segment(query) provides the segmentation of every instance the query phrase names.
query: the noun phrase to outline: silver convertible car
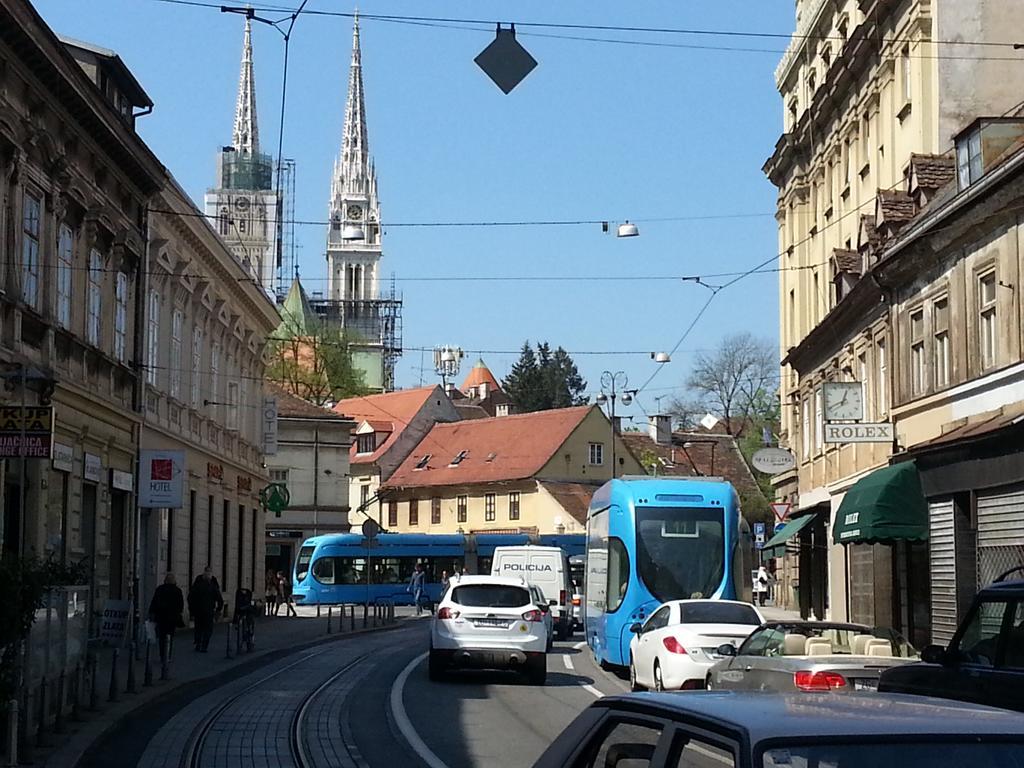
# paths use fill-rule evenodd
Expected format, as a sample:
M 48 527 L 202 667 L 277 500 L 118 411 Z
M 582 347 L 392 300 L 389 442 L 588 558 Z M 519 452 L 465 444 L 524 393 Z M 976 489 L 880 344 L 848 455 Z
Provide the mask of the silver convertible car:
M 917 659 L 917 653 L 901 635 L 893 630 L 845 623 L 799 621 L 795 622 L 774 622 L 763 625 L 749 636 L 738 649 L 724 644 L 716 651 L 724 659 L 711 667 L 705 683 L 709 689 L 725 689 L 771 691 L 876 691 L 881 671 Z

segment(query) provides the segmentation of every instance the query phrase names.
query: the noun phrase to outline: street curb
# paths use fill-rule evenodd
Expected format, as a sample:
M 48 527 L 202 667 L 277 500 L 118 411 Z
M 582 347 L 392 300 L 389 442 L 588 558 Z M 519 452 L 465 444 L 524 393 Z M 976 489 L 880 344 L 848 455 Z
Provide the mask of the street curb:
M 341 641 L 363 635 L 396 630 L 408 625 L 408 619 L 401 619 L 390 625 L 363 628 L 325 636 L 296 645 L 254 653 L 245 661 L 209 675 L 178 681 L 165 681 L 158 692 L 123 713 L 72 754 L 55 749 L 38 762 L 39 766 L 58 768 L 58 764 L 51 761 L 59 755 L 59 768 L 77 767 L 86 759 L 98 765 L 103 763 L 101 756 L 93 753 L 111 736 L 123 727 L 125 719 L 145 710 L 159 708 L 191 686 L 201 687 L 220 677 L 225 677 L 224 682 L 244 676 L 268 664 L 328 643 Z

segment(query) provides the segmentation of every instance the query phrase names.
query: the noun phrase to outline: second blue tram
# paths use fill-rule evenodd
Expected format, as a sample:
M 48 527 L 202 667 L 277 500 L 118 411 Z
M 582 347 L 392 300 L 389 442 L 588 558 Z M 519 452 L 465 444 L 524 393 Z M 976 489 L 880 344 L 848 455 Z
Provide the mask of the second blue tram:
M 625 665 L 629 663 L 630 625 L 644 621 L 658 605 L 669 600 L 698 598 L 751 600 L 750 532 L 741 514 L 736 491 L 730 483 L 714 478 L 655 478 L 639 477 L 611 480 L 594 494 L 588 513 L 587 550 L 587 576 L 585 582 L 585 629 L 587 641 L 596 659 L 603 665 Z
M 373 547 L 367 548 L 367 540 L 359 534 L 331 534 L 314 537 L 303 542 L 293 570 L 293 598 L 300 605 L 360 604 L 392 599 L 397 604 L 412 604 L 413 596 L 406 590 L 416 565 L 422 565 L 426 573 L 425 597 L 432 603 L 440 598 L 442 573 L 459 574 L 464 567 L 468 573 L 489 573 L 495 547 L 534 544 L 561 547 L 569 556 L 582 554 L 586 547 L 584 534 L 539 535 L 517 534 L 384 534 L 376 538 Z

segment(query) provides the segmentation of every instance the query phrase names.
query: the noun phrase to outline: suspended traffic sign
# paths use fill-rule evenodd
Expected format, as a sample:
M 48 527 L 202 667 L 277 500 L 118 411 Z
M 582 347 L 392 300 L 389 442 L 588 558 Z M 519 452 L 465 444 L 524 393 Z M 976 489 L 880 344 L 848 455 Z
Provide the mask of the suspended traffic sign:
M 503 29 L 500 23 L 497 25 L 496 38 L 475 58 L 475 62 L 505 94 L 509 93 L 537 66 L 537 62 L 516 39 L 514 23 L 507 29 Z

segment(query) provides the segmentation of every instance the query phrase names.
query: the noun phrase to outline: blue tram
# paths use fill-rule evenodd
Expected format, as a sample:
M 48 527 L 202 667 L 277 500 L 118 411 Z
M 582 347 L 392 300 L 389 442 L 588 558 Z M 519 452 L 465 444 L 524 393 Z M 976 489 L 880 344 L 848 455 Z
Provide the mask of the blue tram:
M 594 494 L 588 513 L 587 550 L 587 576 L 585 582 L 585 627 L 587 643 L 601 665 L 628 665 L 631 624 L 645 620 L 660 603 L 677 599 L 706 598 L 751 600 L 750 564 L 752 559 L 750 530 L 741 514 L 737 493 L 731 484 L 716 478 L 673 478 L 629 477 L 609 481 Z
M 425 595 L 433 603 L 440 598 L 442 573 L 460 573 L 464 567 L 468 573 L 489 573 L 495 547 L 534 544 L 560 547 L 570 556 L 584 554 L 586 537 L 582 534 L 533 535 L 521 534 L 385 534 L 378 535 L 369 549 L 366 539 L 358 534 L 330 534 L 304 540 L 295 563 L 293 577 L 293 598 L 300 605 L 370 603 L 385 599 L 392 600 L 397 604 L 412 604 L 413 597 L 406 590 L 417 562 L 422 565 L 426 573 Z

